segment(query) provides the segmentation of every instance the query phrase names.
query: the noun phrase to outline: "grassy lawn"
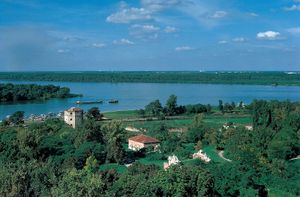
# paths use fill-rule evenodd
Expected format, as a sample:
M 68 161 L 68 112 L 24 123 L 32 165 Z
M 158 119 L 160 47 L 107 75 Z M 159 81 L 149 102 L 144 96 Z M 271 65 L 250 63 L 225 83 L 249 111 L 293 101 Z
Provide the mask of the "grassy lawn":
M 121 165 L 114 163 L 108 163 L 110 164 L 106 164 L 100 165 L 99 170 L 102 171 L 113 169 L 114 169 L 119 173 L 124 173 L 127 169 L 127 167 L 123 165 Z
M 137 110 L 129 110 L 127 111 L 121 111 L 109 112 L 105 112 L 103 113 L 104 117 L 112 119 L 120 120 L 121 119 L 137 118 L 139 117 L 138 112 Z
M 204 162 L 199 159 L 188 159 L 181 162 L 185 165 L 192 166 L 200 166 L 198 165 Z
M 185 128 L 190 127 L 193 121 L 193 117 L 188 117 L 184 119 L 169 120 L 165 120 L 147 121 L 142 121 L 128 122 L 124 123 L 124 126 L 131 126 L 137 128 L 143 128 L 147 130 L 151 130 L 159 128 L 161 125 L 165 125 L 168 128 Z M 221 127 L 223 125 L 228 122 L 233 122 L 234 124 L 241 125 L 251 124 L 252 123 L 252 119 L 248 116 L 239 117 L 239 115 L 228 117 L 217 116 L 211 115 L 212 116 L 205 117 L 204 122 L 207 126 L 217 128 Z
M 127 123 L 124 123 L 126 127 L 127 126 L 132 126 L 136 128 L 144 128 L 147 130 L 155 129 L 160 127 L 160 126 L 164 124 L 166 127 L 171 128 L 178 128 L 187 127 L 192 123 L 192 119 L 181 119 L 177 120 L 166 120 L 148 121 L 139 121 Z
M 241 125 L 251 124 L 252 122 L 251 116 L 239 115 L 231 114 L 233 115 L 226 115 L 222 116 L 212 115 L 205 117 L 204 122 L 207 123 L 208 126 L 216 127 L 220 127 L 224 124 L 229 122 L 233 122 L 234 124 Z
M 217 152 L 217 151 L 214 146 L 204 146 L 203 150 L 212 161 L 217 162 L 227 162 L 224 159 L 220 158 Z

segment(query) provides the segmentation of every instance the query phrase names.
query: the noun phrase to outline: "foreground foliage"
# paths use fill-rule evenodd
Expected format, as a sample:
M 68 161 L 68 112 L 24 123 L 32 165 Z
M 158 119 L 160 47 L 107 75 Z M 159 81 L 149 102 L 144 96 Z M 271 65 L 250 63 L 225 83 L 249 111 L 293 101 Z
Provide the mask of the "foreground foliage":
M 283 194 L 293 196 L 300 195 L 300 169 L 298 160 L 290 160 L 300 154 L 300 107 L 299 103 L 255 101 L 249 107 L 253 117 L 254 130 L 248 130 L 241 126 L 230 124 L 225 128 L 213 128 L 204 123 L 205 114 L 196 114 L 186 133 L 170 133 L 164 124 L 152 130 L 147 131 L 148 135 L 155 137 L 161 141 L 160 152 L 148 152 L 144 150 L 135 153 L 126 149 L 127 138 L 135 134 L 123 130 L 121 122 L 111 121 L 107 122 L 97 121 L 101 115 L 97 109 L 90 110 L 83 126 L 74 130 L 58 119 L 50 119 L 40 123 L 33 123 L 26 125 L 22 123 L 13 125 L 2 124 L 0 128 L 0 193 L 6 196 L 266 196 L 270 194 Z M 211 148 L 214 147 L 225 152 L 225 157 L 233 161 L 226 161 L 222 158 L 214 159 L 209 163 L 205 163 L 200 160 L 191 159 L 191 154 L 200 149 L 209 150 L 217 156 L 217 150 Z M 162 169 L 161 161 L 166 160 L 167 156 L 172 155 L 173 153 L 182 161 L 179 165 L 173 166 L 166 171 Z M 167 105 L 167 113 L 172 114 L 176 108 L 174 96 Z M 135 161 L 128 169 L 123 165 Z M 118 168 L 118 172 L 111 168 Z

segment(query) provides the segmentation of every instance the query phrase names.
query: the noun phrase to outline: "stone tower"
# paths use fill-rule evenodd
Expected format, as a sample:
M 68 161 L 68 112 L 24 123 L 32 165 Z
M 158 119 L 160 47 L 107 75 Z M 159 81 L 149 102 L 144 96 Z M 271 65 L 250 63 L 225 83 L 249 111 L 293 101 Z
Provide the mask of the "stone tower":
M 73 107 L 65 111 L 64 112 L 64 120 L 66 123 L 74 128 L 75 128 L 82 124 L 83 120 L 83 110 L 79 108 L 77 108 Z

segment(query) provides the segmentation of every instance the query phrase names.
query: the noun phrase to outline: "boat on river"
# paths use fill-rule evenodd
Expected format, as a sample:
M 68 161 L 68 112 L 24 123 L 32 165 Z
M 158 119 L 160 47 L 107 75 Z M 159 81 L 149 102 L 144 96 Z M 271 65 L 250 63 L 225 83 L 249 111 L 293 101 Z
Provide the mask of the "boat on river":
M 103 103 L 102 99 L 101 101 L 76 101 L 76 104 L 102 104 Z
M 115 99 L 112 99 L 108 101 L 108 103 L 113 104 L 117 104 L 119 101 Z

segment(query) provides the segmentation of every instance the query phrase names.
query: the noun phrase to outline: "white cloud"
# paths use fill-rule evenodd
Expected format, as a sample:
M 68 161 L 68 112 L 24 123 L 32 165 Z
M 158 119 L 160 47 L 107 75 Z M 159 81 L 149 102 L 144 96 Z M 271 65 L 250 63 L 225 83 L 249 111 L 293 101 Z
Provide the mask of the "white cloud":
M 153 33 L 151 32 L 156 32 L 160 30 L 160 28 L 156 26 L 152 25 L 144 25 L 134 24 L 136 25 L 132 25 L 131 28 L 138 29 L 145 32 L 149 32 Z
M 227 16 L 228 13 L 224 11 L 217 11 L 212 15 L 209 17 L 214 18 L 225 18 L 223 17 Z
M 141 4 L 142 6 L 141 8 L 137 8 L 133 7 L 129 8 L 127 3 L 123 1 L 122 0 L 119 4 L 119 11 L 107 17 L 106 20 L 107 22 L 116 23 L 129 23 L 137 21 L 143 21 L 153 19 L 153 14 L 157 13 L 165 9 L 181 5 L 186 4 L 186 1 L 182 0 L 141 0 Z
M 69 53 L 71 51 L 68 49 L 58 49 L 57 52 L 60 53 Z
M 241 37 L 235 37 L 237 38 L 233 38 L 232 41 L 235 42 L 244 42 L 247 40 L 245 38 Z
M 106 20 L 107 22 L 116 23 L 130 23 L 135 21 L 139 21 L 148 20 L 152 19 L 151 12 L 143 8 L 125 8 L 127 9 L 122 9 L 122 10 L 107 17 Z
M 127 39 L 123 38 L 119 40 L 115 40 L 114 39 L 113 44 L 118 45 L 134 45 L 134 42 L 133 42 Z
M 217 43 L 222 44 L 227 44 L 229 42 L 225 40 L 222 40 Z
M 129 7 L 126 3 L 123 7 L 119 5 L 119 11 L 107 17 L 106 21 L 113 23 L 130 23 L 140 21 L 147 21 L 151 20 L 156 21 L 165 21 L 164 16 L 160 14 L 163 11 L 170 9 L 178 11 L 195 20 L 202 25 L 207 27 L 211 27 L 215 26 L 218 22 L 218 21 L 214 19 L 225 17 L 228 13 L 224 11 L 215 11 L 219 9 L 215 2 L 208 1 L 190 0 L 140 0 L 141 4 L 141 8 Z
M 179 46 L 181 47 L 177 47 L 176 46 L 175 51 L 188 51 L 193 50 L 195 49 L 189 46 Z
M 173 33 L 177 32 L 177 28 L 171 26 L 167 26 L 166 28 L 165 26 L 164 32 L 167 33 Z
M 106 44 L 102 43 L 93 43 L 92 46 L 96 48 L 103 48 L 107 46 Z
M 156 13 L 162 11 L 166 9 L 174 9 L 197 21 L 202 25 L 211 27 L 216 25 L 216 18 L 221 18 L 225 17 L 228 13 L 224 11 L 219 11 L 213 12 L 215 11 L 217 6 L 213 4 L 215 4 L 216 3 L 211 3 L 211 1 L 187 0 L 141 0 L 142 4 L 144 8 L 149 10 L 154 13 Z M 155 19 L 155 14 L 154 17 Z
M 250 16 L 254 17 L 258 17 L 259 15 L 256 13 L 252 12 L 247 14 L 251 15 Z
M 265 32 L 261 32 L 257 33 L 257 39 L 271 40 L 275 40 L 279 39 L 279 36 L 282 35 L 278 32 L 271 31 L 267 31 Z
M 282 8 L 286 11 L 300 11 L 300 5 L 294 5 L 296 4 L 292 5 L 293 6 Z
M 160 31 L 160 27 L 159 27 L 152 25 L 144 25 L 134 24 L 136 25 L 132 25 L 129 30 L 130 30 L 130 35 L 143 40 L 154 39 L 158 38 L 158 35 Z

